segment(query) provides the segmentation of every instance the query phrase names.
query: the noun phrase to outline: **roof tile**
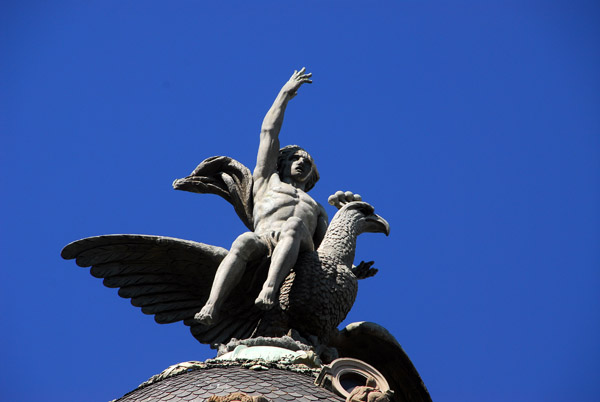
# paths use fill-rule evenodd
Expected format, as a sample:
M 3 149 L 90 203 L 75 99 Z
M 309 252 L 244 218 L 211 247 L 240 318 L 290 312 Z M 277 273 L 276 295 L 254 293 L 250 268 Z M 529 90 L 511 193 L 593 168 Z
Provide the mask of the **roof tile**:
M 147 401 L 160 402 L 188 402 L 195 401 L 204 402 L 210 395 L 218 395 L 223 396 L 233 392 L 242 392 L 254 395 L 263 395 L 271 402 L 343 402 L 344 399 L 325 389 L 314 385 L 314 377 L 310 375 L 271 367 L 267 370 L 254 371 L 238 366 L 229 365 L 224 366 L 200 368 L 178 374 L 160 381 L 135 390 L 122 397 L 119 402 Z

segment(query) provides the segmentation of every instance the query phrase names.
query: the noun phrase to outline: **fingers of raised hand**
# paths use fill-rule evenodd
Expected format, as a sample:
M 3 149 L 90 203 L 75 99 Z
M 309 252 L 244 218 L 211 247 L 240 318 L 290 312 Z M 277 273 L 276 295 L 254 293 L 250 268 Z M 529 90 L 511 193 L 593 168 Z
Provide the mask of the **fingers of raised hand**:
M 310 73 L 298 77 L 297 80 L 301 83 L 312 83 L 312 80 L 309 78 L 312 77 L 312 73 Z
M 344 205 L 350 202 L 357 201 L 361 201 L 362 197 L 358 194 L 355 194 L 349 191 L 344 192 L 342 191 L 338 191 L 334 194 L 328 198 L 328 203 L 334 206 L 339 209 Z
M 305 67 L 303 67 L 300 71 L 296 70 L 294 70 L 294 72 L 291 77 L 291 79 L 296 79 L 302 75 L 303 75 L 305 71 Z
M 313 82 L 309 79 L 312 77 L 312 73 L 310 73 L 304 74 L 306 70 L 305 66 L 299 71 L 295 70 L 290 79 L 294 81 L 298 81 L 302 83 L 311 83 Z

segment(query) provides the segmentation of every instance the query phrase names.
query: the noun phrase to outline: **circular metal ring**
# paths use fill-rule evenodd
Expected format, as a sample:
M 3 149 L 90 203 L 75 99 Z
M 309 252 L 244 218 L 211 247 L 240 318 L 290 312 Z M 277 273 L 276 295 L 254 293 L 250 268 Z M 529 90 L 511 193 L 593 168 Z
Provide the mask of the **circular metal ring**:
M 366 381 L 369 376 L 373 377 L 376 381 L 377 387 L 383 393 L 390 390 L 389 384 L 383 375 L 376 369 L 370 365 L 360 360 L 351 358 L 340 358 L 335 360 L 329 365 L 330 369 L 328 370 L 332 377 L 332 385 L 336 391 L 346 398 L 349 396 L 352 389 L 348 390 L 341 383 L 343 379 L 342 377 L 348 374 L 354 374 L 364 377 L 364 382 L 356 385 L 365 385 Z

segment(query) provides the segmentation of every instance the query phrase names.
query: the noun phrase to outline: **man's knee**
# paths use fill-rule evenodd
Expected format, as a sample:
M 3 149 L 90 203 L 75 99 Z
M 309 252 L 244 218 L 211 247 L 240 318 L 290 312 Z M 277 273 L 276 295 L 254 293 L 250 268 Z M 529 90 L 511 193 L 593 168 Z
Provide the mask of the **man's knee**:
M 253 253 L 259 248 L 259 240 L 255 234 L 251 232 L 245 232 L 236 238 L 236 239 L 232 244 L 229 253 L 234 255 L 247 261 Z

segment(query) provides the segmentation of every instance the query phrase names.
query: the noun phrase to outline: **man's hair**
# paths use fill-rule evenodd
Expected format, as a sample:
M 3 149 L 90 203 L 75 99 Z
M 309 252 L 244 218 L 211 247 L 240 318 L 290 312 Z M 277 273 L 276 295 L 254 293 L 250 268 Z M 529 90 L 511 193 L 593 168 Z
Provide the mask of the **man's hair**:
M 284 161 L 288 160 L 292 156 L 299 152 L 302 152 L 306 154 L 311 162 L 311 174 L 307 179 L 305 183 L 305 191 L 307 192 L 312 189 L 320 177 L 312 156 L 304 149 L 297 145 L 289 145 L 280 149 L 279 152 L 277 162 L 277 170 L 280 177 L 283 175 Z

